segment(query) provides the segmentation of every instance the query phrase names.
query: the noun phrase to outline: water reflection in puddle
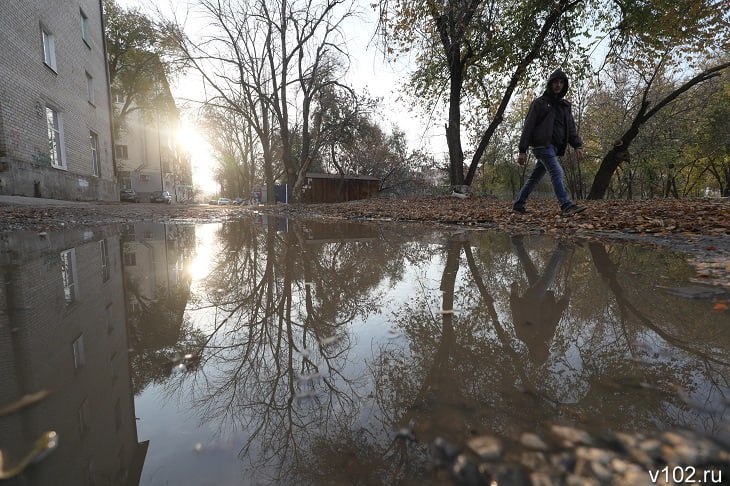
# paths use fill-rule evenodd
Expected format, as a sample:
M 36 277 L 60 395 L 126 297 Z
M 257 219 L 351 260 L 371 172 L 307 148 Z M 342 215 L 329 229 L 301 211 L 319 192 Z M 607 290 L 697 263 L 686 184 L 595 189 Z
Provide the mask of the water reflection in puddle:
M 5 235 L 1 255 L 4 311 L 0 328 L 0 409 L 30 394 L 52 389 L 43 399 L 0 416 L 0 449 L 17 462 L 44 431 L 56 430 L 61 444 L 44 461 L 22 472 L 18 484 L 138 483 L 143 484 L 347 483 L 356 478 L 363 483 L 383 484 L 405 479 L 435 481 L 429 445 L 441 450 L 488 433 L 508 446 L 549 424 L 566 424 L 596 435 L 610 430 L 648 433 L 682 427 L 723 440 L 728 439 L 727 393 L 730 341 L 728 312 L 713 312 L 713 304 L 729 297 L 713 287 L 687 291 L 692 271 L 678 255 L 623 246 L 588 243 L 579 247 L 536 236 L 512 237 L 502 234 L 264 218 L 226 225 L 177 226 L 146 223 L 44 236 L 27 233 Z

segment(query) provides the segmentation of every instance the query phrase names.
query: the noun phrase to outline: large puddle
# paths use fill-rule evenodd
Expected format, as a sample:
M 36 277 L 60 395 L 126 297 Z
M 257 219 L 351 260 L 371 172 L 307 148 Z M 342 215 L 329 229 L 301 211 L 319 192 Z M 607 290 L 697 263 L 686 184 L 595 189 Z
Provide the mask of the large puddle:
M 233 224 L 185 225 L 136 224 L 50 234 L 12 233 L 0 239 L 0 444 L 6 473 L 32 454 L 37 439 L 52 429 L 60 440 L 55 450 L 31 458 L 36 461 L 5 484 L 386 484 L 442 481 L 433 460 L 433 444 L 462 444 L 481 434 L 496 438 L 507 448 L 550 424 L 568 425 L 598 436 L 608 431 L 652 434 L 683 428 L 725 443 L 729 441 L 730 315 L 716 304 L 729 300 L 723 290 L 691 284 L 693 272 L 680 255 L 628 246 L 591 243 L 570 246 L 542 236 L 511 237 L 501 233 L 289 220 L 264 217 Z

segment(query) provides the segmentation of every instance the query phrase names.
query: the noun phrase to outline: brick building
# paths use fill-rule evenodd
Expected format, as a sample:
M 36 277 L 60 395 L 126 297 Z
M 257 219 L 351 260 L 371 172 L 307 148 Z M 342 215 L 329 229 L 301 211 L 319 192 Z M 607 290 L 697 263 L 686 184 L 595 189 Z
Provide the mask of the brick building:
M 0 8 L 0 193 L 73 200 L 118 200 L 118 192 L 114 164 L 110 105 L 101 0 L 3 0 Z
M 162 79 L 157 82 L 158 98 L 162 102 L 145 110 L 137 109 L 129 111 L 123 119 L 117 118 L 118 127 L 115 139 L 115 154 L 120 188 L 135 190 L 143 203 L 147 201 L 153 191 L 169 191 L 175 203 L 192 199 L 192 175 L 189 155 L 182 150 L 177 140 L 180 129 L 180 115 L 166 80 Z M 117 110 L 126 102 L 125 98 L 113 87 L 113 101 Z
M 24 484 L 138 484 L 148 444 L 138 441 L 126 324 L 120 237 L 113 226 L 101 229 L 53 232 L 42 238 L 31 232 L 13 232 L 0 241 L 0 384 L 0 405 L 13 403 L 29 394 L 46 391 L 50 394 L 34 405 L 0 417 L 0 449 L 15 461 L 28 452 L 41 434 L 49 430 L 57 431 L 60 446 L 39 465 L 26 471 Z

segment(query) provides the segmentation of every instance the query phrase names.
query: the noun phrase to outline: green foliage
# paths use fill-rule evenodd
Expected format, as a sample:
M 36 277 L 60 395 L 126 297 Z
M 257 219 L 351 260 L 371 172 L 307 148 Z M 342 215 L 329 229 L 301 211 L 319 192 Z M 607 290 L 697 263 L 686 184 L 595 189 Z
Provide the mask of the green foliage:
M 175 104 L 170 92 L 167 79 L 172 74 L 173 65 L 166 57 L 166 41 L 160 29 L 152 20 L 137 9 L 125 9 L 119 6 L 115 0 L 104 0 L 105 30 L 110 81 L 113 93 L 124 99 L 120 106 L 115 106 L 116 129 L 123 125 L 126 114 L 135 110 L 148 111 L 154 109 L 176 112 Z
M 614 3 L 614 14 L 620 19 L 619 23 L 612 19 L 610 11 L 603 19 L 600 25 L 610 36 L 609 62 L 618 57 L 632 60 L 638 71 L 645 71 L 650 68 L 654 60 L 670 52 L 676 64 L 696 69 L 703 63 L 706 56 L 727 51 L 730 44 L 729 17 L 727 3 L 723 0 L 655 0 L 650 2 L 638 0 Z

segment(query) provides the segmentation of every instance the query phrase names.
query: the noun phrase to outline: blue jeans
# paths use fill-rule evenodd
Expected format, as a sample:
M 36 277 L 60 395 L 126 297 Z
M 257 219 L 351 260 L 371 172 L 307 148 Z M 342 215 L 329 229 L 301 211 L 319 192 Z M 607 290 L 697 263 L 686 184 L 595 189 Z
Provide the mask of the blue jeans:
M 533 152 L 538 161 L 535 167 L 522 188 L 513 204 L 513 208 L 524 208 L 527 198 L 547 172 L 549 173 L 555 194 L 560 204 L 562 210 L 572 205 L 570 198 L 563 181 L 564 175 L 563 169 L 556 155 L 555 148 L 552 144 L 545 147 L 532 148 Z

